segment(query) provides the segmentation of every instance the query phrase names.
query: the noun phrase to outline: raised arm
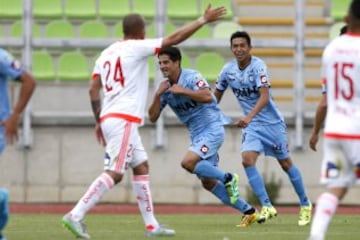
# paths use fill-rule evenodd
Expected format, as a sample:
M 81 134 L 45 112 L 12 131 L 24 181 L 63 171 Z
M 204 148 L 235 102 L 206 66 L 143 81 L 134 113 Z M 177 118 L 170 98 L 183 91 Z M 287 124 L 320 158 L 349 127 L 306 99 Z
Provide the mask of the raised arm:
M 188 38 L 205 24 L 213 22 L 221 19 L 226 13 L 226 9 L 223 7 L 213 8 L 212 9 L 210 4 L 205 11 L 204 15 L 202 16 L 198 19 L 178 29 L 173 33 L 163 39 L 162 46 L 162 48 L 168 47 L 174 45 L 176 45 L 180 43 Z

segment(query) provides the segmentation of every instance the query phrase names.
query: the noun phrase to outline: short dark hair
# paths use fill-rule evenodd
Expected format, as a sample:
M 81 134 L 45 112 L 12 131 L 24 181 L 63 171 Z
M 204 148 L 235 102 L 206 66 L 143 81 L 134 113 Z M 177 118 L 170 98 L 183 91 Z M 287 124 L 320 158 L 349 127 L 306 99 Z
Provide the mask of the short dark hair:
M 132 36 L 137 34 L 145 28 L 145 21 L 141 14 L 133 13 L 131 14 L 129 14 L 124 17 L 122 24 L 124 36 Z
M 172 46 L 166 48 L 162 48 L 159 52 L 158 56 L 163 55 L 168 55 L 171 60 L 173 61 L 177 61 L 177 59 L 180 63 L 181 61 L 181 53 L 179 49 L 179 48 Z
M 246 40 L 246 41 L 251 48 L 251 39 L 249 34 L 245 31 L 237 31 L 233 33 L 230 38 L 230 43 L 232 46 L 232 40 L 235 38 L 245 38 Z
M 353 0 L 350 5 L 349 10 L 350 15 L 351 15 L 358 20 L 360 20 L 360 0 Z

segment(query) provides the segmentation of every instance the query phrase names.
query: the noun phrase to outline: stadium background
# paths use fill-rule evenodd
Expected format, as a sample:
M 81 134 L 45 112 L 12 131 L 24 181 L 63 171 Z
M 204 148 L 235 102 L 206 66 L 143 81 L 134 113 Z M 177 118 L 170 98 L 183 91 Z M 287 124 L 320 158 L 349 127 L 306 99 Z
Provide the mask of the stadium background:
M 8 147 L 0 160 L 0 183 L 11 191 L 11 201 L 21 203 L 60 203 L 77 201 L 94 177 L 98 175 L 102 168 L 103 149 L 97 145 L 93 132 L 93 119 L 88 98 L 88 83 L 94 60 L 103 47 L 122 36 L 120 27 L 121 17 L 130 12 L 141 12 L 146 18 L 149 37 L 160 36 L 199 16 L 209 1 L 214 5 L 225 5 L 229 11 L 225 20 L 204 28 L 180 46 L 185 57 L 184 67 L 192 67 L 200 70 L 212 84 L 223 63 L 232 57 L 228 47 L 230 33 L 244 28 L 253 38 L 253 54 L 262 57 L 269 65 L 274 96 L 289 125 L 289 138 L 294 160 L 301 170 L 310 197 L 313 202 L 323 188 L 319 183 L 319 172 L 322 153 L 322 144 L 320 140 L 318 152 L 312 152 L 307 145 L 315 109 L 320 95 L 319 72 L 321 52 L 329 39 L 337 34 L 349 1 L 339 0 L 308 0 L 304 1 L 288 0 L 231 0 L 182 0 L 181 4 L 176 0 L 0 0 L 0 46 L 7 49 L 26 64 L 38 81 L 38 86 L 31 102 L 24 115 L 22 135 L 18 145 Z M 171 111 L 166 111 L 158 125 L 146 124 L 141 130 L 144 144 L 149 154 L 153 195 L 155 203 L 218 203 L 217 199 L 201 189 L 197 179 L 180 168 L 179 162 L 188 145 L 187 130 L 178 123 Z M 247 184 L 240 158 L 240 134 L 238 129 L 227 128 L 226 140 L 220 152 L 222 168 L 240 173 L 241 191 L 244 197 Z M 282 182 L 278 203 L 296 203 L 297 199 L 286 176 L 274 160 L 261 158 L 257 163 L 267 181 L 273 176 Z M 105 197 L 104 202 L 134 203 L 129 172 L 124 181 Z M 220 107 L 232 117 L 240 116 L 241 112 L 232 94 L 228 91 Z M 151 83 L 149 99 L 152 95 L 154 83 L 160 78 L 154 59 L 150 59 L 151 73 Z M 345 205 L 356 203 L 359 191 L 354 190 L 344 200 Z M 12 102 L 17 97 L 17 85 L 10 85 Z

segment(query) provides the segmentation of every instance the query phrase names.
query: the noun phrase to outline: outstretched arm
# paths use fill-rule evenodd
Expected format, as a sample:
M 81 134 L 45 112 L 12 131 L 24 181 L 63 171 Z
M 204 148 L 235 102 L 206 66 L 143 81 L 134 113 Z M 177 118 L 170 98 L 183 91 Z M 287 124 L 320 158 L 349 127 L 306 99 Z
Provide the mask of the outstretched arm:
M 205 24 L 213 22 L 221 19 L 226 13 L 226 9 L 223 7 L 213 8 L 212 9 L 210 4 L 205 11 L 204 15 L 197 20 L 194 21 L 178 29 L 173 33 L 163 39 L 162 45 L 161 47 L 163 48 L 178 44 L 187 39 L 188 38 Z

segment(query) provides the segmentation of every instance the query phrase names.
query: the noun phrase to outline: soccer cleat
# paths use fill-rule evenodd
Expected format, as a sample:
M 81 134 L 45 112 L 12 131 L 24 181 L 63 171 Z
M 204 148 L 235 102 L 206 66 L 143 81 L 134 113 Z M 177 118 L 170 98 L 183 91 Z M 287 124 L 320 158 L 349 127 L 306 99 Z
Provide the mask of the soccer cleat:
M 238 201 L 240 197 L 239 195 L 239 191 L 238 187 L 239 177 L 237 174 L 232 174 L 232 179 L 229 181 L 225 183 L 225 185 L 228 195 L 230 199 L 231 204 L 232 204 L 236 203 L 237 199 Z
M 271 207 L 263 206 L 261 210 L 260 214 L 257 220 L 258 223 L 263 223 L 267 220 L 277 216 L 277 211 L 272 205 Z
M 149 237 L 170 237 L 175 235 L 175 230 L 166 228 L 163 226 L 159 226 L 158 228 L 151 230 L 146 230 L 146 236 Z
M 300 226 L 304 226 L 308 225 L 311 221 L 312 211 L 312 205 L 310 202 L 309 206 L 301 206 L 299 216 L 298 225 Z
M 72 218 L 71 214 L 66 214 L 62 219 L 63 226 L 66 228 L 78 238 L 89 239 L 90 239 L 90 235 L 86 232 L 86 228 L 85 224 L 81 221 L 77 221 Z
M 238 227 L 248 227 L 257 221 L 259 216 L 257 212 L 253 212 L 255 213 L 249 214 L 243 215 L 243 216 L 239 225 L 236 226 Z

